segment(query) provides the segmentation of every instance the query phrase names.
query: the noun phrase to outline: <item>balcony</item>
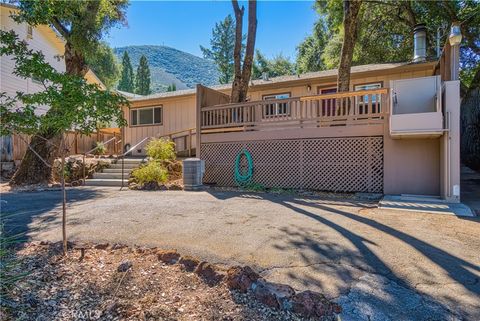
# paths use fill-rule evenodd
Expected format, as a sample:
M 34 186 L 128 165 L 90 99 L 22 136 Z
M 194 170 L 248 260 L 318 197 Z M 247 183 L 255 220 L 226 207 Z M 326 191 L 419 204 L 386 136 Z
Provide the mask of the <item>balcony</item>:
M 391 82 L 391 100 L 392 112 L 390 118 L 390 136 L 395 139 L 430 138 L 435 138 L 443 135 L 444 129 L 443 123 L 442 100 L 442 94 L 439 77 L 436 76 L 432 77 L 427 77 L 411 79 L 397 80 Z

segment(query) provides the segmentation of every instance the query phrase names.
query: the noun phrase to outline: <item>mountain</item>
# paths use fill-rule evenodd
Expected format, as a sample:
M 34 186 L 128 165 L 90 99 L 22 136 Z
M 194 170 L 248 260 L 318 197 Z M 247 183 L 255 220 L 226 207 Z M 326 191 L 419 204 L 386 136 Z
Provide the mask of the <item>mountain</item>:
M 198 83 L 209 86 L 218 84 L 219 74 L 215 65 L 212 61 L 166 46 L 146 45 L 139 46 L 130 46 L 114 48 L 114 52 L 117 56 L 120 62 L 125 51 L 129 54 L 135 73 L 141 56 L 145 55 L 149 63 L 152 83 L 151 84 L 152 92 L 156 93 L 165 91 L 170 84 L 175 83 L 177 90 L 192 88 Z

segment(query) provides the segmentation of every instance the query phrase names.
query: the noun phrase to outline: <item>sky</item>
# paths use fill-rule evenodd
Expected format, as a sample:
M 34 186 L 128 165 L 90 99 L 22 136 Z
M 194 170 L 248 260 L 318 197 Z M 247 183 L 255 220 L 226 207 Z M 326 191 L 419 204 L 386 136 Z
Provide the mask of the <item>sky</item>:
M 202 56 L 199 45 L 209 47 L 211 35 L 215 22 L 222 20 L 229 14 L 234 16 L 231 2 L 215 0 L 211 1 L 139 1 L 131 0 L 127 13 L 128 25 L 113 28 L 105 40 L 113 47 L 120 47 L 130 45 L 163 45 L 175 48 L 198 56 Z M 313 8 L 313 1 L 258 1 L 257 6 L 257 31 L 256 48 L 271 58 L 280 53 L 294 60 L 296 55 L 296 47 L 304 38 L 310 34 L 317 16 Z M 243 28 L 245 34 L 247 27 L 247 3 L 240 1 L 240 5 L 245 5 L 245 20 Z

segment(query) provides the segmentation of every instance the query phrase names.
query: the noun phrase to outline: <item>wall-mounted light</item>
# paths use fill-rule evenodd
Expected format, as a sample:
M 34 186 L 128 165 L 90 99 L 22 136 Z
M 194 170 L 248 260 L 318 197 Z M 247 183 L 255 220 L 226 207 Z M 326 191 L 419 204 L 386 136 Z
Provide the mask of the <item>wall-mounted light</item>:
M 308 83 L 307 87 L 306 87 L 308 92 L 312 91 L 311 90 L 311 85 L 309 84 Z
M 451 29 L 449 37 L 449 42 L 451 46 L 455 46 L 460 44 L 462 40 L 462 36 L 460 26 L 461 25 L 457 22 L 453 22 L 455 23 L 452 23 Z

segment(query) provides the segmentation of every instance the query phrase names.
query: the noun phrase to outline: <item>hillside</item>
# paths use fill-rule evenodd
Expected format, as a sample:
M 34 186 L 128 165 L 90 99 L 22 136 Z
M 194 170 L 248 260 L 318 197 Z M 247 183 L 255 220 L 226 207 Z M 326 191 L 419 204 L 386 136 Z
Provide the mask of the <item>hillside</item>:
M 210 61 L 170 47 L 150 45 L 143 45 L 141 46 L 131 46 L 115 48 L 114 51 L 120 62 L 124 51 L 128 52 L 135 72 L 142 54 L 146 56 L 150 66 L 152 81 L 152 93 L 164 92 L 170 84 L 175 83 L 177 90 L 190 88 L 194 88 L 197 82 L 208 86 L 218 84 L 219 75 L 215 65 Z

